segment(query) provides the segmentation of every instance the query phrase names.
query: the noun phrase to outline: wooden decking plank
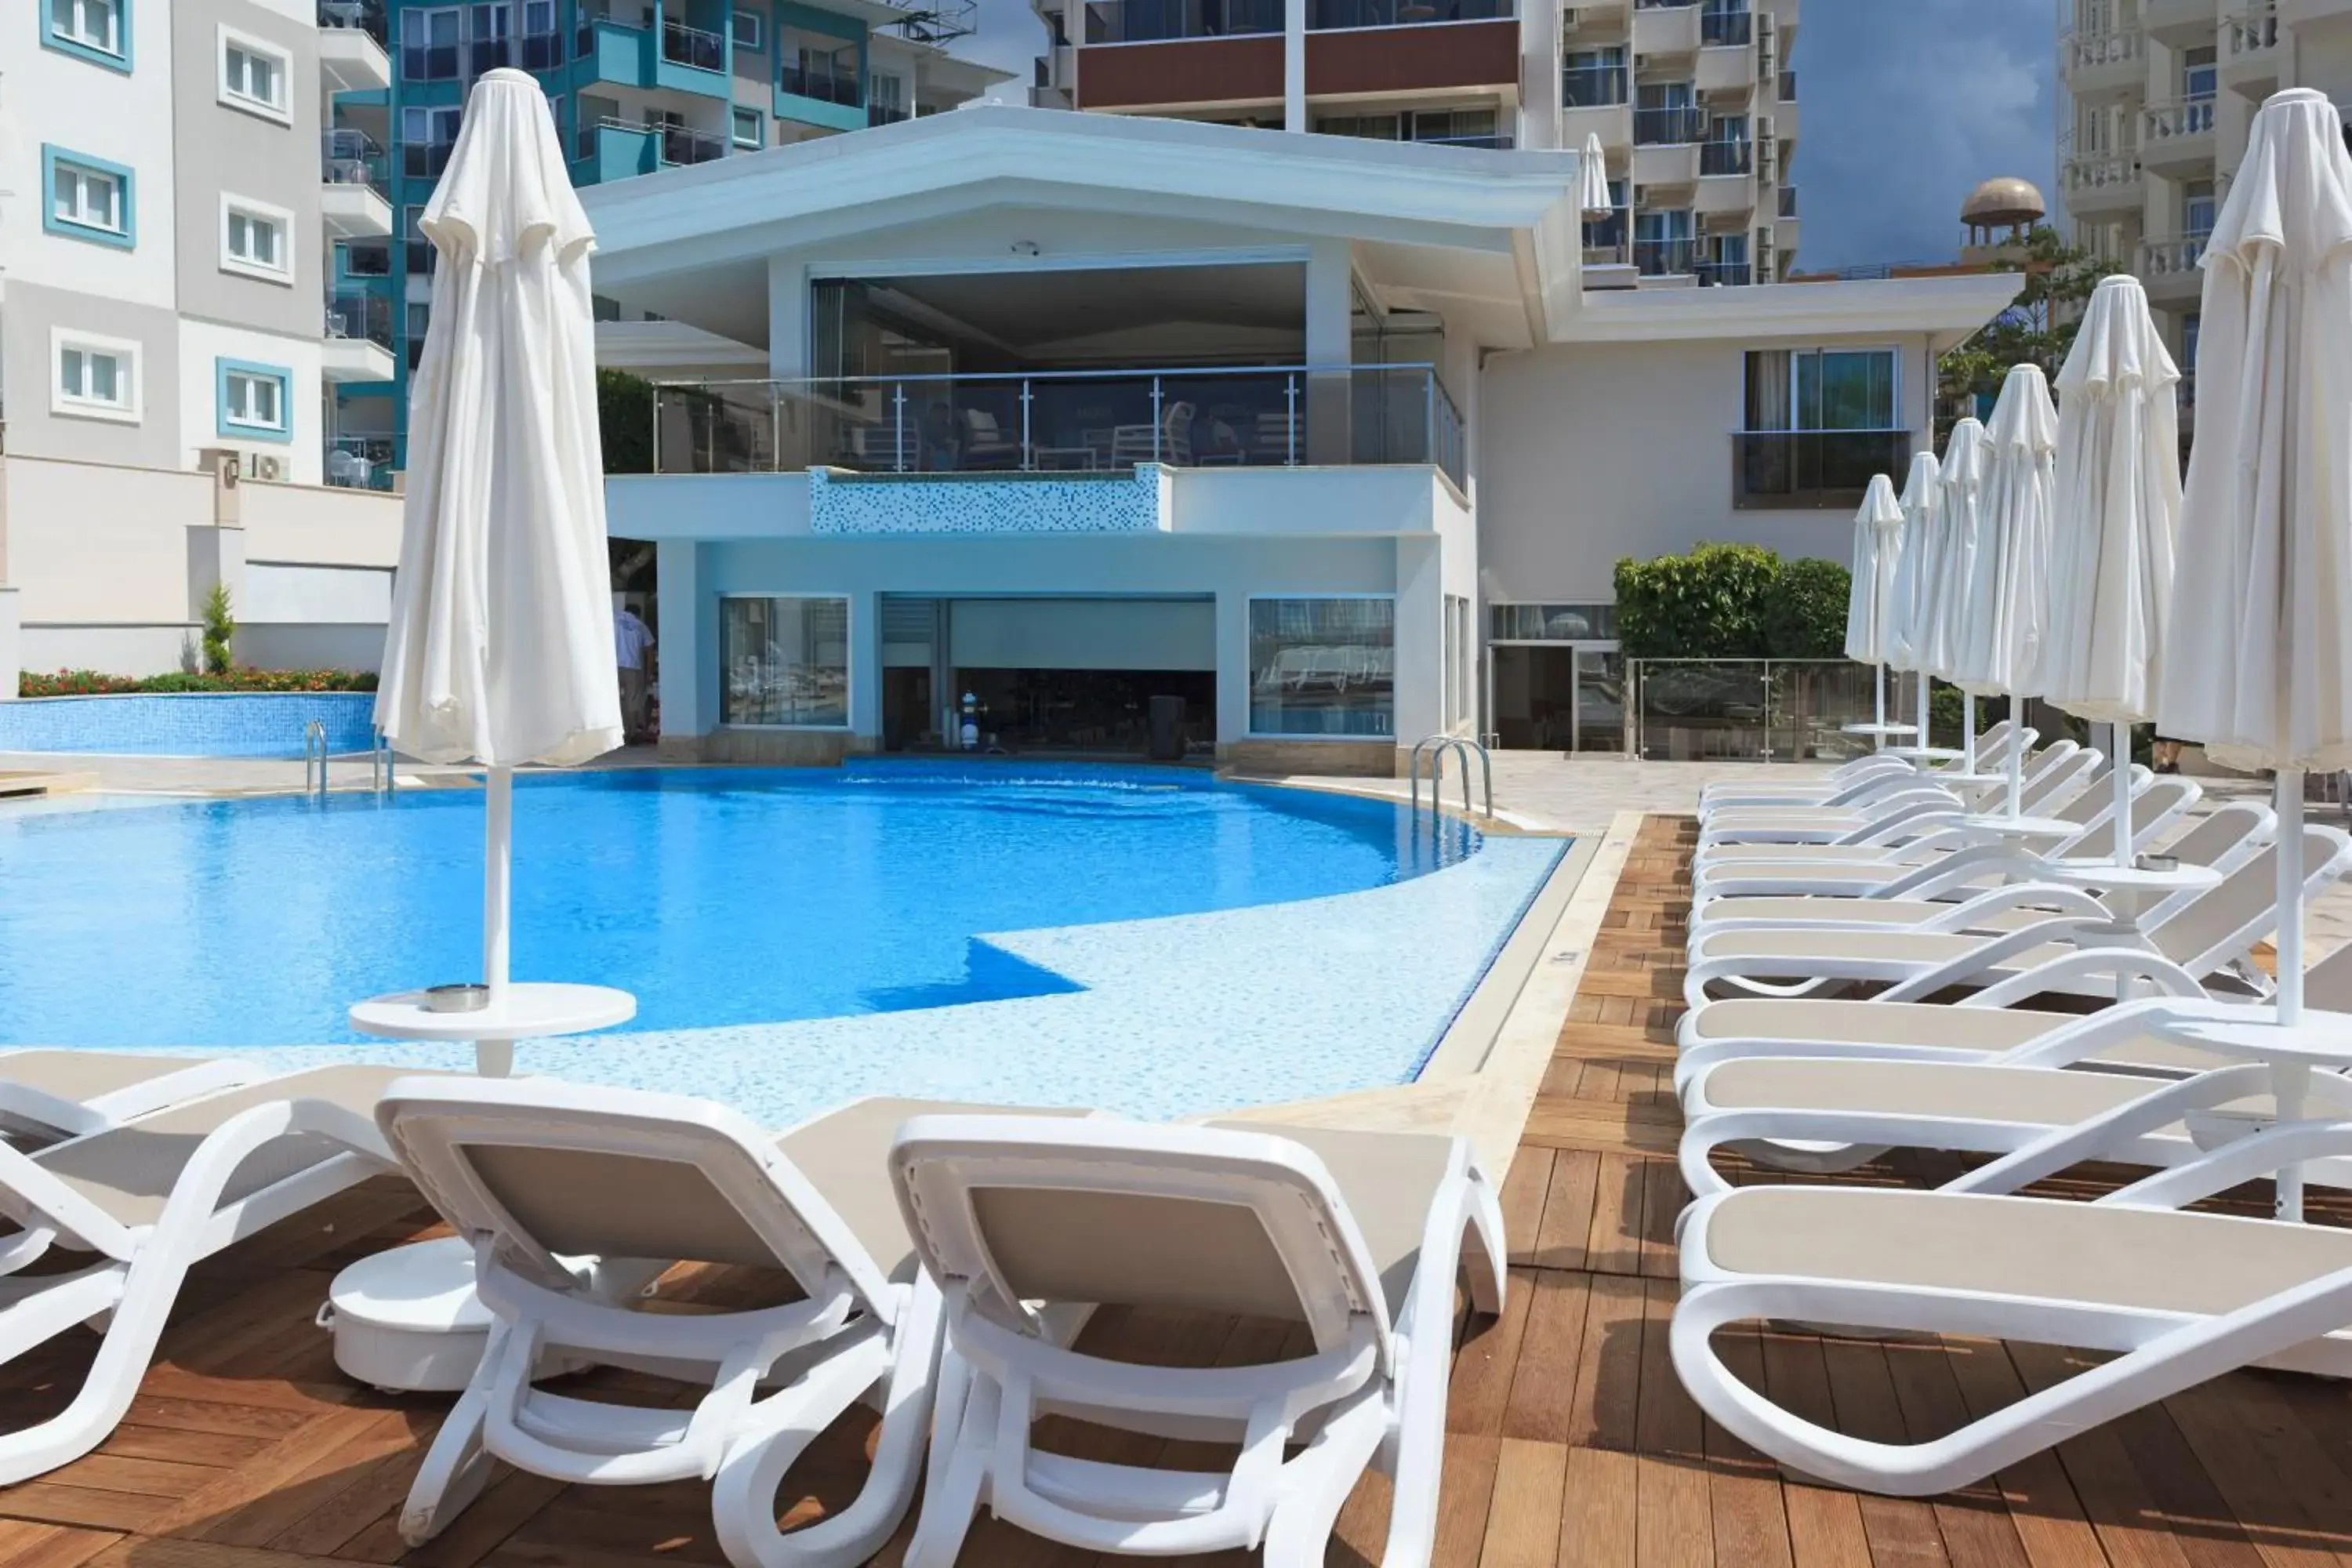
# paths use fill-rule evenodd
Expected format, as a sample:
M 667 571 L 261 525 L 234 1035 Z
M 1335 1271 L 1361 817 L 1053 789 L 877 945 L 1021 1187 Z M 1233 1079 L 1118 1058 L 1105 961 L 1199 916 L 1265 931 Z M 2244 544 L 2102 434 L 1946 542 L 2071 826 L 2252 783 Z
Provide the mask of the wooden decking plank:
M 1522 1342 L 1532 1309 L 1536 1288 L 1536 1274 L 1528 1269 L 1514 1268 L 1507 1274 L 1502 1314 L 1474 1324 L 1456 1352 L 1447 1399 L 1446 1424 L 1449 1432 L 1496 1436 L 1502 1433 Z
M 1478 1568 L 1552 1568 L 1559 1553 L 1568 1450 L 1563 1445 L 1505 1437 L 1499 1443 L 1496 1469 Z
M 119 1532 L 0 1519 L 0 1568 L 76 1568 L 124 1538 Z
M 269 1491 L 184 1532 L 227 1544 L 265 1546 L 316 1512 L 344 1510 L 344 1500 L 387 1458 L 421 1454 L 439 1420 L 398 1411 L 373 1412 L 374 1419 L 338 1438 L 331 1437 L 310 1447 L 310 1459 Z
M 1955 1430 L 1965 1420 L 1979 1418 L 2014 1401 L 2023 1392 L 2003 1348 L 1989 1342 L 1937 1341 L 1934 1352 L 1889 1359 L 1913 1434 L 1934 1436 Z M 2026 1561 L 2039 1568 L 2098 1568 L 2108 1560 L 2055 1454 L 2043 1452 L 2017 1462 L 1985 1483 L 2007 1514 Z
M 2188 1561 L 2113 1426 L 2088 1428 L 2054 1449 L 2111 1562 L 2118 1568 L 2172 1568 Z M 2063 1363 L 2063 1352 L 2042 1346 L 2014 1344 L 2006 1348 L 2025 1391 L 2037 1392 L 2060 1381 L 2072 1371 Z
M 1777 1471 L 1770 1463 L 1710 1419 L 1704 1424 L 1703 1443 L 1709 1467 L 1709 1502 L 1717 1559 L 1726 1564 L 1754 1564 L 1758 1568 L 1794 1568 L 1789 1522 Z M 1751 1325 L 1730 1325 L 1714 1337 L 1717 1353 L 1727 1369 L 1752 1386 L 1761 1385 L 1760 1350 Z
M 1514 1157 L 1498 1194 L 1509 1263 L 1515 1266 L 1535 1263 L 1535 1239 L 1539 1232 L 1554 1158 L 1551 1150 L 1519 1150 Z
M 131 1494 L 74 1487 L 36 1479 L 0 1491 L 0 1518 L 124 1532 L 144 1532 L 170 1506 L 165 1500 Z
M 1597 1168 L 1595 1203 L 1586 1244 L 1588 1268 L 1598 1273 L 1633 1275 L 1640 1273 L 1642 1229 L 1644 1215 L 1643 1190 L 1650 1162 L 1624 1153 L 1601 1154 Z
M 1550 1153 L 1550 1175 L 1529 1260 L 1539 1268 L 1580 1270 L 1589 1268 L 1589 1248 L 1601 1156 L 1592 1152 L 1564 1150 Z
M 1502 1436 L 1561 1445 L 1569 1441 L 1575 1393 L 1574 1380 L 1564 1373 L 1578 1365 L 1589 1309 L 1590 1283 L 1587 1275 L 1554 1270 L 1532 1270 L 1526 1282 L 1527 1315 L 1500 1426 Z
M 1820 1346 L 1838 1430 L 1868 1441 L 1901 1444 L 1906 1436 L 1883 1346 L 1874 1342 L 1828 1337 Z M 1863 1521 L 1874 1558 L 1927 1564 L 1951 1561 L 1934 1508 L 1920 1500 L 1864 1495 L 1861 1501 Z
M 1449 1432 L 1444 1442 L 1437 1523 L 1432 1554 L 1432 1568 L 1475 1568 L 1482 1547 L 1499 1462 L 1501 1439 L 1497 1436 Z
M 1635 1568 L 1639 1549 L 1639 1460 L 1632 1452 L 1578 1446 L 1570 1449 L 1557 1560 L 1562 1568 Z

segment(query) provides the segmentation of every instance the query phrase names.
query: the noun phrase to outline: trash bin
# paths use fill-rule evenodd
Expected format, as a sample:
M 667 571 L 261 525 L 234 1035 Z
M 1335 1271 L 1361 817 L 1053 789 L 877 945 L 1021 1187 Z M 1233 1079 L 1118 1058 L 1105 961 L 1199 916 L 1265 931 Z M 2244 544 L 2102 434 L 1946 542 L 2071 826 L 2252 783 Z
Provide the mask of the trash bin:
M 1155 762 L 1180 762 L 1185 755 L 1184 731 L 1186 706 L 1183 697 L 1171 695 L 1155 695 L 1149 700 L 1149 758 Z

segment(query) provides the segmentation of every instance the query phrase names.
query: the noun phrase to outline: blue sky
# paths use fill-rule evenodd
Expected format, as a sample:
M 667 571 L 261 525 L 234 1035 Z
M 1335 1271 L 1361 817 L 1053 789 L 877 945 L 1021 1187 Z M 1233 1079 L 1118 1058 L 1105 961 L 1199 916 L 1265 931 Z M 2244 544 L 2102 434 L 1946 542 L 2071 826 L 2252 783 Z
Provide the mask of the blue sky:
M 1959 243 L 1958 205 L 1977 182 L 1995 174 L 2021 174 L 2049 194 L 2053 191 L 2054 8 L 2049 0 L 1804 0 L 1794 59 L 1800 76 L 1803 129 L 1794 170 L 1803 221 L 1799 265 L 1811 269 L 1894 260 L 1949 258 Z M 1045 35 L 1026 0 L 981 0 L 981 30 L 970 48 L 974 57 L 1019 73 L 1007 96 L 1025 86 Z

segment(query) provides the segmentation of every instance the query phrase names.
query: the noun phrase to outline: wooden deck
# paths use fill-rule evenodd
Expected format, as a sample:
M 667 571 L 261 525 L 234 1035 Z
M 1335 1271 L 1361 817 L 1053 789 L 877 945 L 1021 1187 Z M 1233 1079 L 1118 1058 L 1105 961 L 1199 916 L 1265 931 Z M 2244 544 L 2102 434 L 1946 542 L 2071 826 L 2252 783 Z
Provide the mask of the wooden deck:
M 1552 1564 L 2000 1568 L 2011 1564 L 2216 1568 L 2352 1563 L 2352 1404 L 2342 1386 L 2303 1378 L 2241 1373 L 2075 1439 L 1966 1493 L 1927 1501 L 1880 1500 L 1789 1479 L 1706 1422 L 1679 1390 L 1664 1346 L 1676 1284 L 1671 1226 L 1685 1195 L 1669 1159 L 1676 1121 L 1666 1089 L 1688 825 L 1653 818 L 1635 847 L 1506 1187 L 1515 1286 L 1501 1321 L 1470 1327 L 1455 1363 L 1438 1558 L 1441 1568 L 1551 1568 Z M 539 1568 L 717 1562 L 703 1487 L 572 1489 L 509 1472 L 428 1549 L 403 1553 L 393 1517 L 445 1400 L 389 1399 L 342 1382 L 310 1319 L 333 1271 L 352 1258 L 427 1232 L 430 1216 L 404 1185 L 384 1181 L 255 1238 L 199 1272 L 129 1419 L 100 1450 L 37 1481 L 0 1491 L 0 1568 L 297 1568 L 335 1563 Z M 1747 1373 L 1792 1405 L 1864 1436 L 1927 1436 L 2080 1369 L 2082 1359 L 2059 1351 L 1975 1342 L 1886 1343 L 1762 1332 L 1735 1342 Z M 1243 1363 L 1282 1352 L 1284 1330 L 1229 1321 L 1110 1312 L 1087 1331 L 1106 1352 L 1200 1364 Z M 91 1341 L 78 1335 L 0 1372 L 0 1421 L 12 1426 L 56 1408 L 78 1383 Z M 859 1481 L 863 1427 L 846 1424 L 821 1442 L 779 1499 L 789 1518 L 839 1505 Z M 1086 1555 L 982 1521 L 963 1560 L 992 1568 L 1075 1568 Z M 1385 1520 L 1385 1483 L 1373 1479 L 1344 1513 L 1334 1563 L 1376 1563 Z M 1115 1452 L 1129 1462 L 1191 1463 L 1176 1447 L 1124 1440 Z M 1065 1444 L 1109 1458 L 1111 1438 L 1069 1432 Z

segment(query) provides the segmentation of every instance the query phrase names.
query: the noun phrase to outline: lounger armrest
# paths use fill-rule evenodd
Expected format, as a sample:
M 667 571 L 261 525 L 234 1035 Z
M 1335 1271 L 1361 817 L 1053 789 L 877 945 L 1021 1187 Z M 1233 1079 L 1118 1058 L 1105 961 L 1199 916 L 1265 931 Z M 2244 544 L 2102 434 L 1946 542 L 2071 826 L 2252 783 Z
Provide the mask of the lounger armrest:
M 1969 984 L 1986 970 L 2014 956 L 2051 943 L 2071 942 L 2113 919 L 2111 915 L 2096 921 L 2072 915 L 2057 916 L 1990 938 L 1971 951 L 1925 971 L 1881 994 L 1881 1001 L 1919 1001 L 1950 986 Z
M 2251 1181 L 2267 1179 L 2284 1168 L 2311 1161 L 2352 1156 L 2352 1119 L 2326 1121 L 2309 1121 L 2278 1125 L 2223 1145 L 2198 1158 L 2094 1199 L 2098 1204 L 2167 1209 L 2181 1208 Z
M 1933 919 L 1920 929 L 1951 931 L 1965 930 L 1982 920 L 2013 910 L 2048 907 L 2062 915 L 2077 915 L 2087 921 L 2103 923 L 2114 921 L 2114 912 L 2092 895 L 2079 889 L 2050 883 L 2011 883 L 1979 893 Z
M 2261 1064 L 2242 1064 L 2162 1085 L 2134 1100 L 2067 1127 L 2053 1128 L 2027 1143 L 1948 1183 L 1943 1190 L 1963 1193 L 2009 1194 L 2091 1158 L 2128 1158 L 2126 1150 L 2130 1142 L 2175 1123 L 2190 1111 L 2212 1108 L 2244 1094 L 2260 1092 L 2268 1083 L 2268 1069 Z
M 2031 879 L 2042 868 L 2040 862 L 2004 845 L 1971 841 L 1940 860 L 1910 870 L 1874 890 L 1870 897 L 1932 900 L 1946 891 L 1964 887 L 1991 873 L 2020 879 Z
M 8 1195 L 7 1208 L 21 1215 L 27 1230 L 46 1228 L 38 1222 L 47 1220 L 49 1228 L 79 1237 L 97 1252 L 127 1262 L 137 1249 L 139 1234 L 121 1225 L 79 1193 L 7 1142 L 0 1142 L 0 1192 Z
M 2152 986 L 2161 995 L 2205 1000 L 2210 998 L 2197 974 L 2150 949 L 2111 945 L 2085 949 L 2061 956 L 1988 987 L 1960 1002 L 1962 1005 L 2006 1007 L 2082 978 L 2111 974 L 2119 986 L 2126 980 Z

